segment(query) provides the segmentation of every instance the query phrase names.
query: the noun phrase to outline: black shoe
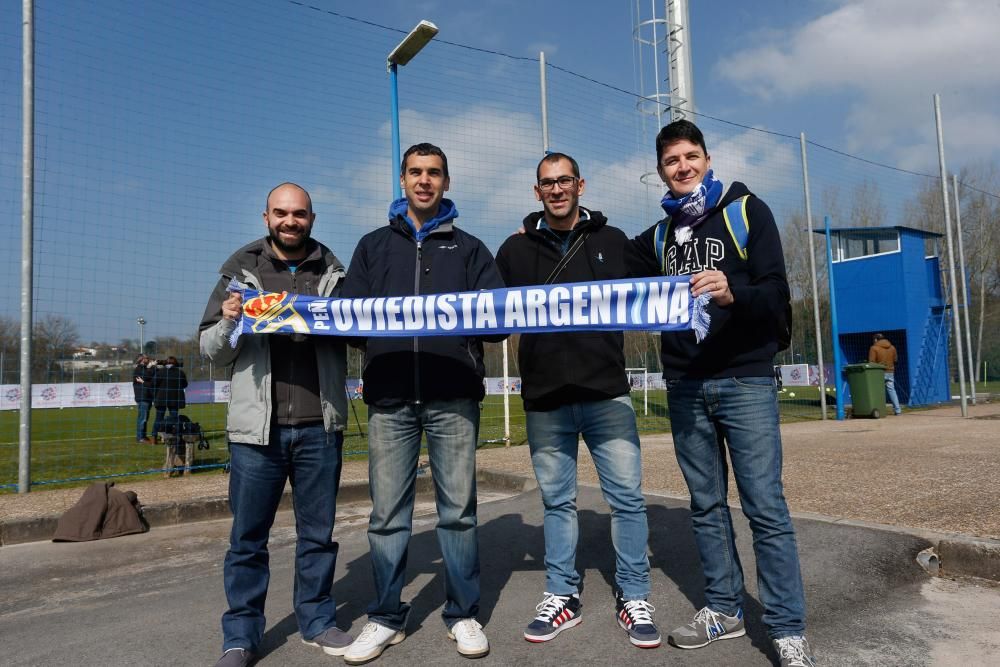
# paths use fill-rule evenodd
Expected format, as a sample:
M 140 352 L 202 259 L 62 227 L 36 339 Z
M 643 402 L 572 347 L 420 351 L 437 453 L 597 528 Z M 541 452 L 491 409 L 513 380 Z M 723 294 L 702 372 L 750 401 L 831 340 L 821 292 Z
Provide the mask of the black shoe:
M 331 627 L 311 639 L 301 638 L 304 644 L 321 648 L 326 654 L 336 656 L 343 656 L 354 640 L 352 636 L 336 627 Z
M 527 627 L 524 633 L 525 640 L 537 643 L 552 640 L 563 630 L 573 627 L 582 621 L 581 610 L 582 604 L 577 594 L 566 596 L 554 595 L 546 592 L 542 602 L 536 606 L 537 616 Z
M 652 618 L 652 613 L 656 609 L 644 599 L 632 600 L 628 601 L 624 600 L 622 592 L 618 590 L 615 595 L 616 601 L 616 614 L 618 623 L 628 634 L 630 642 L 634 645 L 641 648 L 655 648 L 661 645 L 661 636 Z
M 215 667 L 248 667 L 256 661 L 256 655 L 245 649 L 241 648 L 228 649 L 217 662 Z

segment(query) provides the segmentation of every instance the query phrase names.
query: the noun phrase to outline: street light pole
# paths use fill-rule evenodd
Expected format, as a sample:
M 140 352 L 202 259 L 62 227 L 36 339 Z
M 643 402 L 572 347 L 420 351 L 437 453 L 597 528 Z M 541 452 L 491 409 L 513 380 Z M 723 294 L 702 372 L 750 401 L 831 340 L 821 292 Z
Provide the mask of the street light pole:
M 435 24 L 422 19 L 411 31 L 390 53 L 387 58 L 387 69 L 390 76 L 391 100 L 392 158 L 394 200 L 401 198 L 400 173 L 400 142 L 397 75 L 397 67 L 406 65 L 439 31 Z
M 137 320 L 138 327 L 139 333 L 139 354 L 144 354 L 144 325 L 146 324 L 146 320 L 140 316 Z

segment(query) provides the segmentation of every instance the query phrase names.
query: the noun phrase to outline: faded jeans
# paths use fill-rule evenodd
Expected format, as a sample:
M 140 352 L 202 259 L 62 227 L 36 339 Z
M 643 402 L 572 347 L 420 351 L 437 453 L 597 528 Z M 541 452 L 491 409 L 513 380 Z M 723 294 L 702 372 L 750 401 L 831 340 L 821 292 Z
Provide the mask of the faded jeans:
M 894 372 L 885 372 L 884 376 L 885 388 L 885 392 L 889 401 L 892 405 L 895 414 L 898 415 L 901 413 L 901 409 L 897 393 L 895 387 L 895 383 Z
M 477 505 L 475 455 L 479 429 L 480 411 L 478 401 L 470 399 L 415 402 L 386 409 L 369 405 L 369 468 L 370 490 L 373 505 L 368 531 L 376 598 L 368 607 L 369 620 L 396 630 L 403 629 L 411 605 L 400 601 L 406 573 L 408 544 L 411 536 L 417 468 L 422 435 L 426 437 L 438 517 L 436 532 L 444 563 L 445 605 L 441 616 L 449 628 L 458 620 L 477 617 L 480 600 L 480 568 L 477 535 Z
M 568 404 L 551 411 L 526 411 L 526 422 L 532 462 L 544 504 L 544 520 L 546 591 L 559 595 L 578 593 L 581 580 L 575 564 L 578 539 L 577 500 L 577 463 L 579 439 L 581 433 L 595 464 L 604 497 L 611 509 L 611 534 L 616 557 L 615 582 L 626 600 L 646 599 L 650 591 L 649 563 L 647 554 L 648 530 L 645 501 L 641 489 L 642 470 L 640 445 L 630 396 L 624 395 L 614 399 Z
M 771 639 L 804 633 L 805 605 L 796 541 L 781 482 L 782 456 L 775 380 L 771 377 L 741 377 L 701 380 L 671 380 L 667 381 L 670 419 L 677 459 L 691 493 L 691 519 L 706 582 L 705 604 L 715 611 L 733 616 L 742 605 L 744 582 L 728 502 L 728 479 L 727 452 L 733 468 L 743 512 L 750 522 L 757 565 L 758 594 L 764 610 L 763 617 Z

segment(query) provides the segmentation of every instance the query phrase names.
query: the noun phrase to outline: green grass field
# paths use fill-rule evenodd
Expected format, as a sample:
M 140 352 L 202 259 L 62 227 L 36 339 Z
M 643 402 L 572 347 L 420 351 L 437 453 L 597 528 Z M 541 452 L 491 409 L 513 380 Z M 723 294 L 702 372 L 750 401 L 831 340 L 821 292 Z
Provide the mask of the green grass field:
M 137 409 L 132 407 L 44 409 L 34 410 L 32 419 L 31 485 L 46 487 L 86 484 L 93 479 L 129 475 L 150 475 L 162 473 L 164 446 L 134 443 L 134 432 Z M 192 421 L 200 423 L 210 444 L 210 450 L 195 452 L 196 473 L 201 474 L 221 470 L 229 458 L 224 434 L 226 405 L 222 404 L 199 404 L 190 406 L 183 411 Z M 0 411 L 0 493 L 16 491 L 18 476 L 18 411 Z M 669 431 L 665 391 L 651 391 L 645 406 L 642 392 L 632 392 L 640 433 L 656 433 Z M 783 421 L 819 418 L 818 390 L 814 388 L 789 388 L 779 395 Z M 362 401 L 351 401 L 348 410 L 349 424 L 345 434 L 345 457 L 364 458 L 367 453 L 367 409 Z M 503 396 L 488 396 L 482 406 L 480 441 L 482 447 L 504 446 Z M 526 443 L 525 419 L 520 397 L 510 396 L 511 445 Z

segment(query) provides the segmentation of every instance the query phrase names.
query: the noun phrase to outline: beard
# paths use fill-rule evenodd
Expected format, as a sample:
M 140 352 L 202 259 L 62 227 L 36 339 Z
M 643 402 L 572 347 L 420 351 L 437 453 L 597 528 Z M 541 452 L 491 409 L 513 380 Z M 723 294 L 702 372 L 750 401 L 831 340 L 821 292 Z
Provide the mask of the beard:
M 305 246 L 310 237 L 310 229 L 303 228 L 301 234 L 295 242 L 291 243 L 286 242 L 282 239 L 278 230 L 268 226 L 268 233 L 273 245 L 286 253 L 299 251 Z

